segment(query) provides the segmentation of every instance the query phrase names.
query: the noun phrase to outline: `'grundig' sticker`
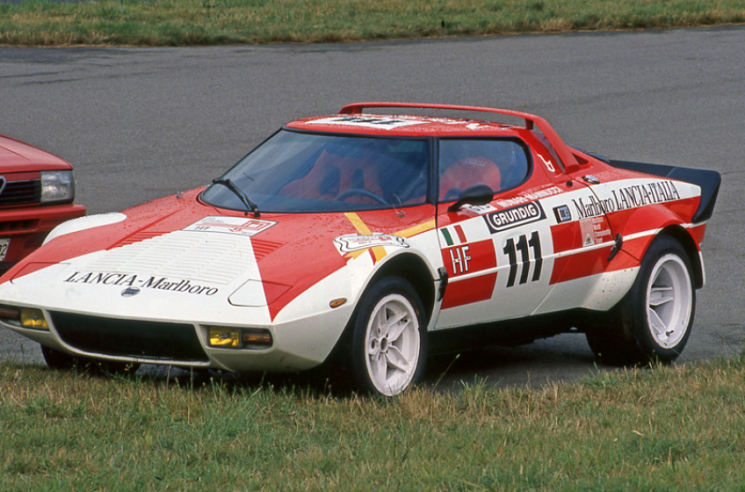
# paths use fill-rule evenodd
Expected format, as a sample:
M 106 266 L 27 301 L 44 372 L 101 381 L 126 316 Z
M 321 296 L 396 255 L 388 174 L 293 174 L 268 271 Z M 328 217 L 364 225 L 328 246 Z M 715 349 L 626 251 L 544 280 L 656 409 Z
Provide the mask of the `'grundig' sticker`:
M 369 235 L 346 235 L 335 238 L 334 242 L 342 255 L 347 253 L 380 246 L 401 247 L 407 248 L 410 246 L 403 237 L 390 234 L 373 234 Z
M 483 216 L 491 233 L 493 234 L 515 227 L 545 219 L 545 213 L 539 202 L 531 202 L 526 204 L 520 205 L 493 213 Z

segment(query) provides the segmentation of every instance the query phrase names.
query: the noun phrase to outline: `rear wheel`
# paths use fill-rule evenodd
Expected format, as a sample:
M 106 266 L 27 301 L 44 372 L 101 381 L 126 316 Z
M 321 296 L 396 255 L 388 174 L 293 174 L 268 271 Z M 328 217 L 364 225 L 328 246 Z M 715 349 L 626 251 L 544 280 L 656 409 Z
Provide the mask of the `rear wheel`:
M 691 264 L 685 251 L 678 241 L 668 236 L 659 236 L 651 244 L 642 262 L 638 276 L 631 290 L 617 308 L 612 311 L 604 325 L 588 332 L 587 339 L 592 349 L 601 360 L 613 364 L 630 364 L 654 361 L 669 363 L 678 357 L 688 341 L 695 313 L 695 291 L 692 281 Z
M 353 323 L 353 335 L 351 357 L 351 363 L 357 383 L 366 390 L 385 396 L 393 396 L 401 393 L 419 380 L 424 371 L 427 352 L 426 319 L 422 302 L 409 282 L 399 277 L 388 277 L 374 284 L 364 295 Z

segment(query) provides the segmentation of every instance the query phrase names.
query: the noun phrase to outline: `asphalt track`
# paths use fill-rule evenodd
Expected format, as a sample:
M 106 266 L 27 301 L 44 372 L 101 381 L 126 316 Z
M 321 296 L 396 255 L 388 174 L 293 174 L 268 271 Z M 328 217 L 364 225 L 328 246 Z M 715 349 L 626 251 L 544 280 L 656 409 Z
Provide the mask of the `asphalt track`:
M 40 49 L 0 47 L 0 133 L 33 143 L 70 161 L 76 167 L 79 200 L 93 213 L 113 211 L 171 193 L 206 184 L 282 124 L 294 118 L 334 113 L 347 102 L 375 100 L 433 102 L 500 107 L 536 113 L 547 118 L 568 143 L 615 158 L 714 169 L 724 177 L 714 217 L 709 223 L 704 248 L 708 284 L 699 293 L 694 331 L 679 364 L 739 354 L 745 340 L 743 314 L 743 262 L 745 111 L 745 27 L 724 28 L 649 32 L 519 36 L 329 45 L 148 49 L 110 48 Z M 549 381 L 572 381 L 607 368 L 597 365 L 582 335 L 563 335 L 522 347 L 489 349 L 462 354 L 451 366 L 452 357 L 433 360 L 425 380 L 433 385 L 450 365 L 439 387 L 451 388 L 483 378 L 492 384 L 540 386 Z M 0 358 L 42 363 L 37 345 L 0 328 Z

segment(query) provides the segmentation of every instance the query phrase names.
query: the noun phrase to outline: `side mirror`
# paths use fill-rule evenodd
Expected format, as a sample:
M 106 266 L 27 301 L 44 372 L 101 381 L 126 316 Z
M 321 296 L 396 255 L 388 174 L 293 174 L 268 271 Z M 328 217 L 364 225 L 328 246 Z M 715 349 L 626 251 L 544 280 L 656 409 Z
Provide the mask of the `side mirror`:
M 459 199 L 448 208 L 448 212 L 454 212 L 459 211 L 464 204 L 477 205 L 485 205 L 491 202 L 494 197 L 494 192 L 488 185 L 480 184 L 469 187 L 460 194 Z

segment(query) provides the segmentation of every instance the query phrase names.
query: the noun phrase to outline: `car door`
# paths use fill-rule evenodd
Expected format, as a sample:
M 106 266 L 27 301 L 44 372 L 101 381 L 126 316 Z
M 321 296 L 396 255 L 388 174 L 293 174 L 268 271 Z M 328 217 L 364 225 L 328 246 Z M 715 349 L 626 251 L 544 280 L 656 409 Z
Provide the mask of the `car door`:
M 551 194 L 551 184 L 539 173 L 531 173 L 532 158 L 527 145 L 516 139 L 440 139 L 438 146 L 439 178 L 439 196 L 437 226 L 443 263 L 450 279 L 443 300 L 437 328 L 446 328 L 530 315 L 550 291 L 550 282 L 554 259 L 549 217 L 540 200 L 542 196 Z M 487 184 L 497 193 L 490 204 L 479 206 L 465 205 L 458 211 L 447 210 L 464 190 L 476 184 Z

